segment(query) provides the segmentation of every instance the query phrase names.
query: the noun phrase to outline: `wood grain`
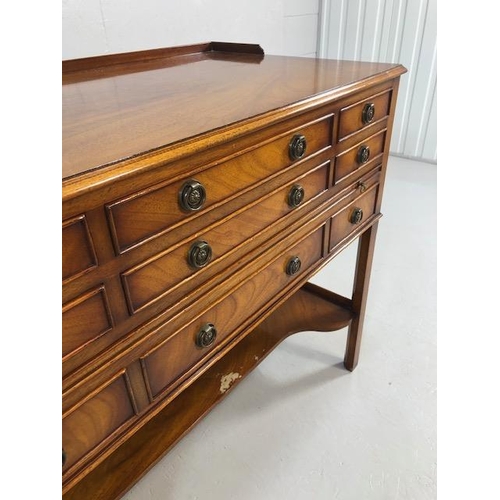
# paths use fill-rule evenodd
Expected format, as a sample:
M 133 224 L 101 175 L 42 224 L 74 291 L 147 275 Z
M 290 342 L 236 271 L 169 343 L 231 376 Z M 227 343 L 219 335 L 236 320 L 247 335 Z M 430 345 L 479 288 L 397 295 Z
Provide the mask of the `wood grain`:
M 248 63 L 262 56 L 244 53 L 236 60 L 222 51 L 216 58 L 213 54 L 189 64 L 191 55 L 185 55 L 184 64 L 164 67 L 160 58 L 155 66 L 143 71 L 133 72 L 133 66 L 142 64 L 133 59 L 120 75 L 97 79 L 77 81 L 74 74 L 71 82 L 64 82 L 62 99 L 63 107 L 62 123 L 63 135 L 63 178 L 165 147 L 169 145 L 205 134 L 213 135 L 214 130 L 230 125 L 242 127 L 249 118 L 312 100 L 340 97 L 347 90 L 351 91 L 387 78 L 396 77 L 403 71 L 401 65 L 352 62 L 266 55 L 257 65 Z M 185 109 L 193 109 L 195 114 L 185 114 Z
M 353 370 L 358 360 L 375 236 L 380 210 L 399 79 L 406 69 L 399 65 L 266 56 L 258 45 L 214 42 L 83 59 L 63 62 L 63 179 L 62 183 L 63 247 L 62 297 L 63 301 L 63 446 L 67 456 L 63 471 L 63 491 L 66 499 L 114 499 L 123 493 L 244 376 L 286 336 L 301 330 L 335 330 L 350 325 L 344 365 Z M 310 277 L 361 236 L 353 297 L 348 298 L 306 283 Z M 189 179 L 203 183 L 207 202 L 193 213 L 180 203 L 179 192 Z M 198 241 L 209 242 L 213 259 L 197 270 L 188 258 L 191 247 Z M 212 345 L 201 349 L 195 342 L 201 327 L 209 322 L 218 329 Z M 298 159 L 289 151 L 292 139 L 298 135 L 306 137 L 306 153 Z M 298 207 L 290 206 L 289 193 L 299 185 L 306 195 Z M 367 101 L 375 104 L 374 121 L 363 124 L 362 111 Z M 361 165 L 356 159 L 360 146 L 370 147 L 370 160 Z M 363 209 L 361 221 L 352 219 L 354 209 Z M 290 263 L 301 264 L 292 273 Z

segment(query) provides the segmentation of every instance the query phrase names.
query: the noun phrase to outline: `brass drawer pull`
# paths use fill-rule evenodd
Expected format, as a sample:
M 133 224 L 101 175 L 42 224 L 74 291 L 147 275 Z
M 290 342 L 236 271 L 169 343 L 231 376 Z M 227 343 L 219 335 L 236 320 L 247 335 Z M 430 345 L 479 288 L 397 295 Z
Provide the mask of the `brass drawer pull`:
M 203 185 L 197 181 L 193 179 L 185 182 L 181 189 L 179 193 L 179 203 L 182 209 L 189 211 L 194 211 L 198 210 L 202 207 L 205 202 L 206 198 L 206 193 L 205 189 Z
M 370 150 L 368 146 L 364 145 L 362 145 L 359 149 L 357 155 L 357 161 L 359 164 L 363 164 L 367 162 L 369 160 L 370 154 Z
M 205 323 L 201 328 L 197 334 L 195 342 L 198 347 L 202 348 L 206 348 L 213 344 L 215 340 L 217 335 L 217 331 L 214 325 L 210 323 Z
M 307 143 L 305 136 L 300 134 L 298 135 L 294 135 L 290 142 L 289 147 L 289 155 L 291 160 L 297 160 L 303 157 L 306 151 Z
M 374 103 L 366 103 L 362 111 L 362 121 L 365 125 L 370 123 L 373 121 L 375 114 L 375 107 Z
M 288 262 L 286 268 L 286 274 L 290 276 L 297 274 L 300 270 L 301 266 L 301 261 L 299 257 L 297 256 L 293 256 Z
M 296 184 L 294 185 L 293 185 L 289 193 L 288 198 L 288 203 L 290 207 L 294 208 L 299 206 L 303 201 L 305 196 L 305 192 L 303 187 L 300 185 Z
M 363 215 L 363 211 L 361 208 L 357 207 L 355 207 L 352 213 L 350 218 L 350 222 L 353 224 L 358 224 L 362 221 Z
M 362 181 L 359 181 L 357 185 L 357 186 L 362 194 L 363 193 L 366 191 L 367 187 Z
M 211 261 L 212 255 L 212 250 L 209 244 L 205 241 L 196 241 L 190 248 L 188 255 L 188 262 L 192 267 L 197 268 L 201 268 L 207 265 Z

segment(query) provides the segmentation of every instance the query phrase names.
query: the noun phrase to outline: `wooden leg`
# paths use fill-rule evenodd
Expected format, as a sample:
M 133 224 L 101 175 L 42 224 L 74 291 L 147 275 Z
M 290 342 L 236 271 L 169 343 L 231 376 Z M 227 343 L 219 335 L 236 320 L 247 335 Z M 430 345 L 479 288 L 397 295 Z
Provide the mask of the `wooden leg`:
M 378 226 L 378 221 L 361 235 L 359 243 L 354 281 L 352 301 L 352 310 L 355 315 L 349 327 L 344 362 L 345 367 L 352 372 L 357 365 L 358 362 L 367 297 L 369 285 L 376 235 Z

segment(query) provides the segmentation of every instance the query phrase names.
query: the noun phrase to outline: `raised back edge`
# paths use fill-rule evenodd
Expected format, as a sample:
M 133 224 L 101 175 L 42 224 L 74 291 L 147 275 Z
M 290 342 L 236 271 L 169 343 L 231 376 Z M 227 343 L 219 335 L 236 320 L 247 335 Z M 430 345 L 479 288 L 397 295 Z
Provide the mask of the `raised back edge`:
M 62 73 L 63 75 L 75 72 L 89 70 L 111 66 L 158 59 L 164 59 L 193 54 L 207 52 L 224 52 L 254 54 L 264 55 L 263 49 L 258 44 L 250 44 L 223 42 L 207 42 L 205 43 L 196 44 L 174 47 L 162 48 L 131 52 L 96 56 L 62 61 Z

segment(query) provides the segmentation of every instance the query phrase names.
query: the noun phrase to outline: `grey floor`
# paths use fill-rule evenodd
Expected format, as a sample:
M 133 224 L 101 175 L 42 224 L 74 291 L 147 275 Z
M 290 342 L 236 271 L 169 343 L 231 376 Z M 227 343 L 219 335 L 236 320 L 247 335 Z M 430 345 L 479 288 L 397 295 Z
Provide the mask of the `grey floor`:
M 384 199 L 376 246 L 360 362 L 352 374 L 344 369 L 342 362 L 347 330 L 331 333 L 303 332 L 289 338 L 247 377 L 125 496 L 125 500 L 422 500 L 436 499 L 436 165 L 390 157 Z M 313 282 L 350 296 L 356 243 L 314 277 Z

